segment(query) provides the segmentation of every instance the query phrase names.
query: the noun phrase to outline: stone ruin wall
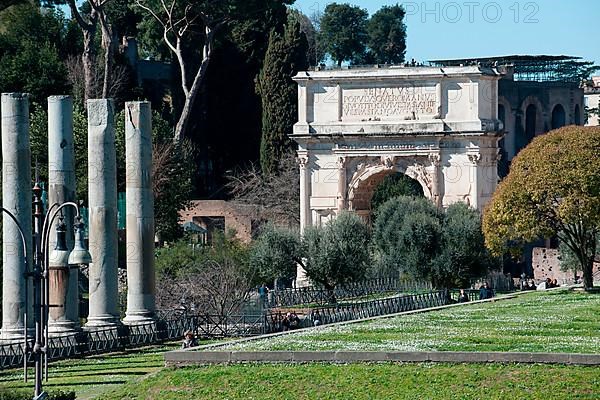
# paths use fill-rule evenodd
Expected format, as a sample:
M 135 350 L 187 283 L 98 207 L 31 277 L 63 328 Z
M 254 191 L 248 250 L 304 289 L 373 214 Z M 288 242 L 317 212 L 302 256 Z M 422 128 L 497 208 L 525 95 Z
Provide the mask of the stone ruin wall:
M 560 267 L 559 253 L 558 249 L 535 247 L 532 252 L 532 264 L 535 282 L 545 281 L 548 278 L 557 280 L 559 284 L 573 284 L 574 278 L 572 271 L 562 271 Z M 596 273 L 600 270 L 600 262 L 595 262 L 593 271 Z M 578 270 L 577 275 L 582 278 L 582 272 Z

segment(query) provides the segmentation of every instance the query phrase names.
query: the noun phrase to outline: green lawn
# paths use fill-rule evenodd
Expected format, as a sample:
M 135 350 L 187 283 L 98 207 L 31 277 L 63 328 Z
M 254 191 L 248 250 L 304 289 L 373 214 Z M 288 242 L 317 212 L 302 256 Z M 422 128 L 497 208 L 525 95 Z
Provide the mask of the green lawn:
M 545 399 L 597 399 L 600 394 L 600 372 L 598 368 L 586 367 L 535 365 L 469 364 L 353 364 L 347 365 L 315 364 L 301 365 L 246 364 L 242 365 L 193 367 L 177 369 L 168 368 L 140 382 L 127 384 L 114 391 L 103 395 L 98 399 L 107 400 L 158 399 L 163 400 L 189 399 L 216 400 L 261 400 L 304 399 L 308 400 L 331 399 L 368 400 L 377 399 L 387 400 L 394 399 Z
M 94 398 L 99 394 L 123 384 L 134 381 L 146 375 L 160 370 L 164 365 L 163 352 L 179 347 L 177 344 L 168 346 L 162 346 L 107 355 L 61 361 L 49 364 L 49 381 L 44 384 L 44 389 L 50 391 L 56 390 L 75 391 L 78 399 L 89 399 Z M 29 388 L 33 394 L 33 370 L 30 369 L 29 376 L 30 380 L 28 384 L 23 383 L 23 374 L 21 369 L 15 369 L 8 371 L 0 371 L 0 389 L 13 388 Z
M 556 291 L 527 293 L 513 299 L 455 307 L 446 310 L 387 318 L 356 324 L 326 327 L 318 330 L 309 330 L 266 340 L 253 341 L 224 347 L 229 350 L 346 350 L 397 351 L 501 351 L 600 353 L 600 295 L 562 290 Z

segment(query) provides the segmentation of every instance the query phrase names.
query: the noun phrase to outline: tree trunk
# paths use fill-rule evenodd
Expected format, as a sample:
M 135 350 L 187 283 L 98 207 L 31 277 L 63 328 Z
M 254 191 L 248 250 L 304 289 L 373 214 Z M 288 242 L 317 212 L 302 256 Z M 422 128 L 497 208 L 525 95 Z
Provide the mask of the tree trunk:
M 84 105 L 86 108 L 87 100 L 95 97 L 95 88 L 94 69 L 95 55 L 93 41 L 96 29 L 95 28 L 82 29 L 83 35 L 83 43 L 84 47 L 82 55 L 82 61 L 84 73 L 84 82 L 85 86 L 84 91 Z
M 104 74 L 103 81 L 102 98 L 108 98 L 110 95 L 110 79 L 113 66 L 114 62 L 114 49 L 115 39 L 112 30 L 105 20 L 102 24 L 102 41 L 104 49 Z M 105 16 L 101 16 L 101 18 L 106 18 Z
M 178 141 L 182 140 L 187 129 L 192 110 L 194 103 L 209 64 L 212 51 L 212 47 L 214 39 L 214 30 L 206 26 L 206 35 L 205 44 L 203 50 L 203 59 L 201 64 L 194 79 L 194 81 L 190 89 L 186 94 L 185 102 L 179 119 L 177 123 L 173 140 Z M 178 56 L 178 61 L 182 64 L 183 58 Z M 181 68 L 183 75 L 185 72 L 185 68 Z M 182 77 L 182 82 L 185 82 L 185 77 Z
M 583 281 L 585 290 L 589 290 L 593 288 L 593 265 L 594 257 L 592 257 L 587 259 L 583 264 L 582 262 L 583 277 Z

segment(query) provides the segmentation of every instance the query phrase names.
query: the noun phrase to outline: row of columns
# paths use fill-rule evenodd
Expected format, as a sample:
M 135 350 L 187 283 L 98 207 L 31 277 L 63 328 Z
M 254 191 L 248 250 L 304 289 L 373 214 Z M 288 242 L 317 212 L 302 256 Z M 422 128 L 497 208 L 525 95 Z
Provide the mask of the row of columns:
M 1 97 L 2 143 L 2 203 L 4 208 L 13 213 L 23 230 L 27 256 L 24 252 L 21 235 L 14 222 L 5 216 L 3 220 L 2 338 L 22 338 L 25 318 L 31 318 L 32 293 L 24 277 L 26 269 L 31 270 L 32 223 L 31 154 L 29 138 L 29 104 L 27 95 L 18 93 L 4 93 Z M 89 247 L 93 262 L 89 268 L 89 312 L 86 327 L 96 329 L 119 325 L 118 292 L 117 173 L 115 140 L 114 103 L 109 98 L 87 101 L 88 114 Z M 132 324 L 154 320 L 155 313 L 154 248 L 154 210 L 152 186 L 152 140 L 151 111 L 149 102 L 127 102 L 126 107 L 126 188 L 127 210 L 126 221 L 127 239 L 126 247 L 128 287 L 126 316 L 123 322 Z M 70 96 L 53 96 L 48 99 L 48 147 L 49 205 L 75 200 L 75 172 L 72 118 L 73 106 Z M 49 331 L 54 334 L 72 332 L 79 330 L 78 293 L 78 266 L 64 265 L 50 258 L 48 266 L 51 306 L 49 320 Z M 67 229 L 67 245 L 70 251 L 73 247 L 73 211 L 63 213 Z M 50 247 L 56 242 L 53 226 Z

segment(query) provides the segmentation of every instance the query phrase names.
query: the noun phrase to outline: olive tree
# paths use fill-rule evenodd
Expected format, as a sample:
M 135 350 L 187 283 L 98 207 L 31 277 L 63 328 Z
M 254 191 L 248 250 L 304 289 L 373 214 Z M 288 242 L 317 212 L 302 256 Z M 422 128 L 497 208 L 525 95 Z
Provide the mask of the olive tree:
M 600 127 L 568 126 L 538 137 L 517 155 L 513 161 L 508 176 L 501 182 L 484 214 L 483 225 L 486 244 L 497 256 L 508 250 L 518 254 L 522 245 L 540 238 L 556 236 L 573 252 L 583 273 L 585 288 L 593 288 L 592 270 L 600 224 Z
M 369 245 L 370 241 L 368 228 L 360 218 L 353 213 L 345 212 L 321 227 L 307 227 L 302 236 L 285 228 L 269 228 L 258 237 L 254 245 L 253 264 L 277 277 L 282 277 L 286 274 L 293 273 L 294 267 L 298 265 L 302 267 L 310 279 L 332 293 L 332 300 L 334 302 L 333 291 L 336 286 L 362 280 L 365 276 L 371 261 Z
M 431 201 L 424 198 L 401 196 L 389 200 L 380 207 L 374 229 L 374 240 L 378 253 L 379 261 L 387 270 L 410 275 L 418 279 L 428 279 L 436 288 L 464 287 L 470 280 L 484 275 L 491 264 L 490 260 L 485 249 L 480 217 L 477 211 L 462 203 L 451 205 L 445 212 L 438 209 Z

